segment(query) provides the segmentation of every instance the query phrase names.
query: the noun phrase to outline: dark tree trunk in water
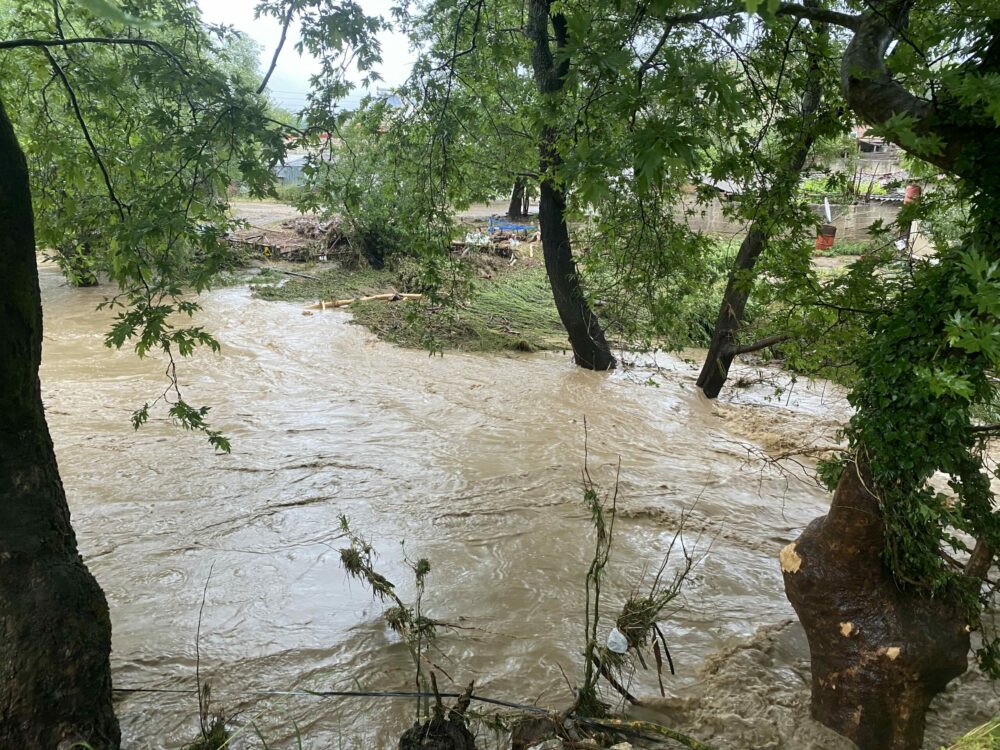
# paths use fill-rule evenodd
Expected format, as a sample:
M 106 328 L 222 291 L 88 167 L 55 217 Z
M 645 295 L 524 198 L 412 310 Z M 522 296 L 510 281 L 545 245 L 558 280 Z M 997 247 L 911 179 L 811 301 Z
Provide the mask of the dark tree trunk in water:
M 716 398 L 728 377 L 728 373 L 737 352 L 736 338 L 742 324 L 750 291 L 745 276 L 741 279 L 740 274 L 746 274 L 754 268 L 756 261 L 765 248 L 768 236 L 756 222 L 741 244 L 733 269 L 730 274 L 708 352 L 696 384 L 708 398 Z
M 43 409 L 38 374 L 41 354 L 42 320 L 31 201 L 26 164 L 11 125 L 0 102 L 0 257 L 4 261 L 0 281 L 0 748 L 49 749 L 68 747 L 75 741 L 85 741 L 98 750 L 118 747 L 121 738 L 112 705 L 110 664 L 111 632 L 108 609 L 103 593 L 79 555 Z
M 773 233 L 783 228 L 766 209 L 758 209 L 758 213 L 741 245 L 727 284 L 707 356 L 696 383 L 708 398 L 716 398 L 727 380 L 730 367 L 739 350 L 736 340 L 743 323 L 746 305 L 751 291 L 750 274 Z M 819 70 L 820 60 L 810 50 L 811 68 L 807 86 L 801 98 L 801 125 L 793 140 L 787 144 L 782 168 L 775 176 L 768 193 L 768 202 L 774 206 L 789 204 L 794 200 L 801 174 L 816 138 L 815 117 L 822 98 L 822 83 Z M 814 30 L 817 37 L 827 34 L 827 27 L 817 24 Z
M 517 177 L 514 182 L 507 214 L 508 217 L 517 217 L 523 215 L 523 204 L 525 196 L 525 180 L 521 177 Z
M 554 301 L 574 352 L 576 364 L 584 368 L 603 371 L 613 369 L 616 363 L 597 317 L 591 309 L 582 290 L 572 253 L 565 213 L 565 195 L 555 181 L 554 173 L 561 161 L 556 146 L 557 133 L 553 125 L 548 123 L 542 127 L 539 149 L 542 178 L 540 182 L 539 220 L 546 270 L 553 292 Z M 533 41 L 532 63 L 537 87 L 543 99 L 550 98 L 562 90 L 569 63 L 566 56 L 556 65 L 549 44 L 549 21 L 551 0 L 529 0 L 528 34 Z M 567 24 L 564 15 L 557 13 L 551 19 L 558 47 L 564 48 L 567 41 Z
M 970 636 L 960 607 L 945 598 L 933 599 L 924 593 L 901 590 L 881 558 L 886 543 L 878 501 L 867 489 L 871 478 L 853 462 L 848 464 L 841 476 L 829 514 L 812 522 L 795 542 L 780 552 L 786 592 L 806 631 L 810 647 L 812 676 L 812 717 L 856 743 L 863 750 L 918 750 L 922 745 L 926 710 L 932 698 L 966 670 Z

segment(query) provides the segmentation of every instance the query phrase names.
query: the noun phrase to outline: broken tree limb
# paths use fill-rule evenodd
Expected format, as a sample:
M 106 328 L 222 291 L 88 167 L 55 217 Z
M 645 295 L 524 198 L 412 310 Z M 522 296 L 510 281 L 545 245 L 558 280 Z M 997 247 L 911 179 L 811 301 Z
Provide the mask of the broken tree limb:
M 264 268 L 286 275 L 296 277 L 304 278 L 310 280 L 319 281 L 318 277 L 313 275 L 280 269 L 268 266 Z
M 600 673 L 616 691 L 632 705 L 639 705 L 640 701 L 618 682 L 610 670 L 596 655 L 592 653 L 591 658 L 600 671 Z
M 755 352 L 783 342 L 788 340 L 792 337 L 786 334 L 780 334 L 771 336 L 746 345 L 733 346 L 730 350 L 733 354 L 738 355 Z
M 359 297 L 339 300 L 321 301 L 304 309 L 309 310 L 321 310 L 344 307 L 356 302 L 379 301 L 393 301 L 422 300 L 424 295 L 420 294 L 402 293 L 397 293 L 393 292 L 369 296 Z

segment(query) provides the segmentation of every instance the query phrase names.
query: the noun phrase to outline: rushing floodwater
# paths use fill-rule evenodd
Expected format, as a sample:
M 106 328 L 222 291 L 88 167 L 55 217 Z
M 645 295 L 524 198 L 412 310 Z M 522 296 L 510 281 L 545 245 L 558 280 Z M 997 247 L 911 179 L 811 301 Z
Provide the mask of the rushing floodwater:
M 731 394 L 732 403 L 709 404 L 694 389 L 695 364 L 665 357 L 658 368 L 604 375 L 580 371 L 563 355 L 430 357 L 379 342 L 340 311 L 304 316 L 299 306 L 255 301 L 244 287 L 207 294 L 198 322 L 220 338 L 221 356 L 201 355 L 180 365 L 187 400 L 212 405 L 212 421 L 233 440 L 233 455 L 214 455 L 203 440 L 157 420 L 134 434 L 128 415 L 164 389 L 163 363 L 107 350 L 102 343 L 109 316 L 93 309 L 107 291 L 65 288 L 55 267 L 40 267 L 45 313 L 43 388 L 49 421 L 83 554 L 108 595 L 114 630 L 113 668 L 116 687 L 193 688 L 199 608 L 207 582 L 201 630 L 201 673 L 211 680 L 215 703 L 284 748 L 298 727 L 308 747 L 391 747 L 413 716 L 409 702 L 256 695 L 260 691 L 344 689 L 399 690 L 413 687 L 410 656 L 381 620 L 382 607 L 361 584 L 349 582 L 339 564 L 341 513 L 378 549 L 380 568 L 407 598 L 414 589 L 404 558 L 428 557 L 433 567 L 424 601 L 425 613 L 469 628 L 441 632 L 434 657 L 461 686 L 474 678 L 482 695 L 562 707 L 570 698 L 561 669 L 574 681 L 581 671 L 583 581 L 593 546 L 580 486 L 585 417 L 589 426 L 591 475 L 609 490 L 621 456 L 620 515 L 605 607 L 610 612 L 643 571 L 657 566 L 685 511 L 689 514 L 686 539 L 710 550 L 685 589 L 684 606 L 664 627 L 678 668 L 666 689 L 679 698 L 696 684 L 705 658 L 765 625 L 790 617 L 775 554 L 829 501 L 816 487 L 764 468 L 747 450 L 826 440 L 845 413 L 844 402 L 821 386 L 799 386 L 776 402 L 767 383 Z M 122 695 L 118 709 L 128 747 L 177 747 L 197 732 L 197 699 L 192 693 Z M 647 697 L 656 693 L 655 676 L 639 673 L 632 687 Z

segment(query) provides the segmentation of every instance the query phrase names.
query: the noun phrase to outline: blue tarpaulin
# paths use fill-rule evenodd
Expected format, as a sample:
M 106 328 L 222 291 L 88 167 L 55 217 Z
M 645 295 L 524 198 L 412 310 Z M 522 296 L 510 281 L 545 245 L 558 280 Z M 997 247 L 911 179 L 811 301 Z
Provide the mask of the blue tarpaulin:
M 532 225 L 515 224 L 491 217 L 489 218 L 489 231 L 520 231 L 531 232 L 538 231 L 536 227 Z

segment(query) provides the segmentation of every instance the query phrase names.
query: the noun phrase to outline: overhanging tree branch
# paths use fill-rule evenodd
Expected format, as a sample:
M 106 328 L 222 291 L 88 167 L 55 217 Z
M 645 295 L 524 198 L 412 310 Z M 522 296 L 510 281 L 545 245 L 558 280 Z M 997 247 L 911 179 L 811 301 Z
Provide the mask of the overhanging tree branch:
M 788 16 L 830 24 L 853 30 L 858 29 L 862 22 L 863 16 L 815 7 L 810 7 L 793 3 L 781 3 L 775 12 L 776 16 Z M 703 9 L 698 11 L 659 18 L 663 23 L 672 24 L 681 24 L 701 22 L 733 15 L 744 14 L 748 11 L 745 2 L 737 2 Z
M 972 125 L 956 125 L 954 114 L 939 108 L 935 102 L 920 98 L 894 79 L 885 59 L 890 44 L 905 32 L 915 0 L 884 0 L 870 2 L 870 10 L 863 15 L 853 37 L 844 54 L 841 70 L 842 87 L 849 107 L 870 125 L 881 126 L 900 119 L 917 138 L 904 138 L 891 132 L 885 133 L 886 137 L 915 156 L 961 177 L 974 178 L 974 171 L 963 155 L 970 149 L 980 149 L 983 137 L 996 139 L 995 133 Z
M 176 56 L 161 43 L 152 40 L 137 38 L 96 37 L 77 37 L 61 39 L 46 39 L 24 38 L 0 41 L 0 50 L 22 48 L 36 48 L 69 47 L 74 45 L 89 44 L 119 45 L 148 48 L 159 52 L 171 59 L 185 77 L 190 75 L 184 68 Z
M 126 219 L 127 208 L 118 197 L 113 185 L 109 172 L 92 137 L 81 110 L 74 90 L 61 66 L 47 47 L 42 47 L 43 51 L 54 71 L 63 84 L 79 125 L 90 150 L 101 172 L 110 198 L 115 205 L 122 221 Z
M 733 354 L 740 355 L 755 352 L 786 341 L 792 338 L 787 334 L 780 334 L 778 335 L 773 335 L 749 344 L 733 346 L 731 350 Z
M 287 10 L 282 20 L 282 29 L 279 41 L 274 53 L 269 67 L 256 91 L 257 95 L 263 93 L 276 67 L 281 52 L 286 40 L 289 27 L 296 7 L 294 2 L 290 2 Z

